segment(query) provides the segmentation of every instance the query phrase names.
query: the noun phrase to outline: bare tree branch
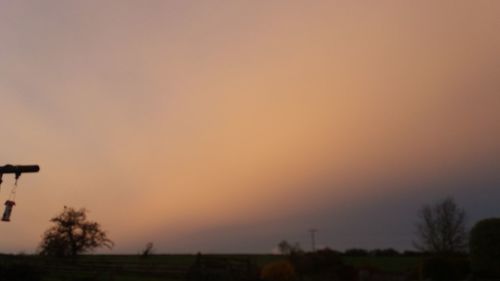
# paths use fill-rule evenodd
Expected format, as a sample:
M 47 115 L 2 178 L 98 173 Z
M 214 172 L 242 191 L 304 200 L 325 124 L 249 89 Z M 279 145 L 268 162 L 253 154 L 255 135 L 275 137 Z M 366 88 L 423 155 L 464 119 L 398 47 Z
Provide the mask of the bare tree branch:
M 452 198 L 446 198 L 432 205 L 424 205 L 420 210 L 418 214 L 418 220 L 416 227 L 417 241 L 413 242 L 415 248 L 421 251 L 433 253 L 456 253 L 465 251 L 467 244 L 467 234 L 465 224 L 466 215 L 465 210 L 459 207 Z

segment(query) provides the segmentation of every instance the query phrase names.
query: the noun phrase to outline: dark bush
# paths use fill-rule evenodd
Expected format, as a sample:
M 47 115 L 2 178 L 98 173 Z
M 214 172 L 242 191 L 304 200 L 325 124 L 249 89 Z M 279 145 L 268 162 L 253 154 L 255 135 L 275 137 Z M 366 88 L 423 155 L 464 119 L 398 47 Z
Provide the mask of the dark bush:
M 359 257 L 368 256 L 369 254 L 369 252 L 367 250 L 354 248 L 353 249 L 349 249 L 344 252 L 344 253 L 346 256 Z
M 482 277 L 488 277 L 492 278 L 496 277 L 500 277 L 500 218 L 493 218 L 489 219 L 486 219 L 479 222 L 475 225 L 471 231 L 469 245 L 470 249 L 471 263 L 472 270 L 475 276 Z
M 424 256 L 428 255 L 428 253 L 416 251 L 406 250 L 402 253 L 403 256 L 412 257 L 417 257 Z
M 371 256 L 380 257 L 392 257 L 399 256 L 400 254 L 397 250 L 390 248 L 386 248 L 388 249 L 375 249 L 370 251 L 369 253 Z
M 468 259 L 463 257 L 432 257 L 424 260 L 422 266 L 422 277 L 425 279 L 445 281 L 448 280 L 462 280 L 466 278 L 470 273 L 470 263 Z
M 343 265 L 341 257 L 338 252 L 328 249 L 323 249 L 315 252 L 309 253 L 294 254 L 290 256 L 290 260 L 295 268 L 299 274 L 305 274 L 326 272 L 330 272 L 335 271 Z

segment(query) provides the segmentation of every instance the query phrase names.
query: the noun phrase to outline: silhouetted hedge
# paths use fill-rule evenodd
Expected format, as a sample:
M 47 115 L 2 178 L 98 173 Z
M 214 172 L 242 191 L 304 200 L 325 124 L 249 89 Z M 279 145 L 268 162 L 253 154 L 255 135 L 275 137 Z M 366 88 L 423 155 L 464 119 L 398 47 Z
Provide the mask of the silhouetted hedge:
M 428 253 L 417 251 L 405 250 L 401 255 L 401 256 L 410 257 L 418 257 L 427 256 L 430 254 Z
M 376 249 L 369 251 L 369 255 L 371 256 L 380 257 L 392 257 L 399 256 L 400 254 L 397 250 L 390 248 L 386 248 L 388 249 Z
M 352 249 L 348 249 L 343 253 L 347 256 L 358 257 L 362 257 L 370 255 L 368 254 L 370 253 L 366 250 L 364 249 L 354 248 Z
M 321 272 L 335 271 L 342 267 L 343 265 L 342 259 L 338 252 L 328 249 L 323 249 L 315 252 L 307 253 L 303 253 L 295 254 L 290 256 L 290 260 L 295 268 L 299 274 L 322 273 Z
M 472 270 L 475 276 L 481 277 L 496 278 L 500 278 L 500 218 L 493 218 L 480 221 L 475 225 L 471 231 L 469 245 L 470 249 L 471 263 Z

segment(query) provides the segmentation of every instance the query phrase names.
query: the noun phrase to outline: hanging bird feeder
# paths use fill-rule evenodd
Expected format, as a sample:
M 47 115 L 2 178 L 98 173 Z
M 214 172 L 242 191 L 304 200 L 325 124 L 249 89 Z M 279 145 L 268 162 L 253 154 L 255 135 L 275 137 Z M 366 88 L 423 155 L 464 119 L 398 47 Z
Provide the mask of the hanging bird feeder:
M 5 207 L 4 212 L 2 217 L 2 221 L 7 222 L 9 222 L 13 207 L 15 206 L 15 202 L 10 200 L 7 200 L 5 203 Z
M 15 180 L 13 188 L 12 186 L 11 192 L 9 198 L 5 203 L 5 207 L 1 221 L 9 222 L 13 207 L 16 205 L 15 200 L 17 189 L 18 180 L 23 173 L 37 173 L 40 169 L 38 165 L 6 165 L 4 166 L 0 166 L 0 186 L 3 181 L 2 180 L 3 174 L 15 174 Z

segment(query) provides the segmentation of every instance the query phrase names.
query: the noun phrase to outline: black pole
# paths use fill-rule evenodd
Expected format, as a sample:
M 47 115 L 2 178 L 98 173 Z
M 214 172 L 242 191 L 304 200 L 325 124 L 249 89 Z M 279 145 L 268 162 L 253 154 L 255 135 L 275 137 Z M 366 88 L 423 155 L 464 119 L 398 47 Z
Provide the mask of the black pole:
M 4 166 L 0 166 L 0 174 L 15 174 L 30 173 L 34 173 L 39 172 L 40 168 L 38 165 L 6 165 Z

